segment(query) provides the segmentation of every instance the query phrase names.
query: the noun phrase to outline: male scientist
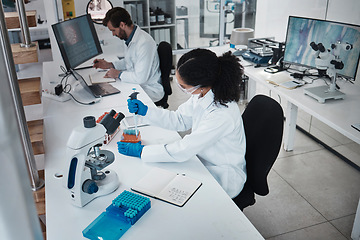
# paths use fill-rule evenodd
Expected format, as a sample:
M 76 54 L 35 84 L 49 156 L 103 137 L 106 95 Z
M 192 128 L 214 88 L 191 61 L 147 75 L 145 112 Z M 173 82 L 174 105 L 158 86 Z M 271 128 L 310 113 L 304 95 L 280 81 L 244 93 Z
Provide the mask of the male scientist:
M 124 8 L 116 7 L 111 9 L 107 12 L 103 21 L 103 25 L 108 27 L 112 34 L 122 40 L 124 40 L 127 47 L 125 51 L 125 57 L 119 61 L 109 62 L 103 59 L 94 59 L 94 68 L 109 69 L 105 76 L 109 78 L 118 78 L 124 82 L 139 84 L 153 101 L 156 102 L 162 99 L 164 95 L 164 90 L 161 84 L 161 76 L 159 58 L 156 44 L 152 37 L 138 26 L 133 23 L 129 14 Z

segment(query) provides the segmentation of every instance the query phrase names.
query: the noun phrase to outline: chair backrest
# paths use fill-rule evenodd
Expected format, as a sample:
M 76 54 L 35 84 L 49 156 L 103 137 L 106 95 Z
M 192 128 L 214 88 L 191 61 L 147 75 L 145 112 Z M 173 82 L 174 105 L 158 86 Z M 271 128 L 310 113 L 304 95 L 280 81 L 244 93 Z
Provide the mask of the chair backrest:
M 256 194 L 264 196 L 268 194 L 269 190 L 267 180 L 267 176 L 277 157 L 281 147 L 283 131 L 284 117 L 282 108 L 278 102 L 268 96 L 262 95 L 257 95 L 252 98 L 247 107 L 242 115 L 246 139 L 246 154 L 245 156 L 247 168 L 247 183 Z
M 172 66 L 172 57 L 173 59 L 172 52 L 172 48 L 170 44 L 167 42 L 163 41 L 161 42 L 160 42 L 157 49 L 160 61 L 160 67 L 162 83 L 164 90 L 166 95 L 171 95 L 172 91 L 170 83 L 170 74 Z

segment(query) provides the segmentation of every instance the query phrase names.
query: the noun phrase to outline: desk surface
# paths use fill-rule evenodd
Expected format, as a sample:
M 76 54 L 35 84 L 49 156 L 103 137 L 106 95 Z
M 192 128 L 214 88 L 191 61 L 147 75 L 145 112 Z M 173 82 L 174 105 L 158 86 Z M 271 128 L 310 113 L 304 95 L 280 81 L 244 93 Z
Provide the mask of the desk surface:
M 344 100 L 328 100 L 322 104 L 313 98 L 304 94 L 304 89 L 310 87 L 322 86 L 325 84 L 323 80 L 315 80 L 313 84 L 307 84 L 299 88 L 293 89 L 291 90 L 276 86 L 265 81 L 272 73 L 266 73 L 262 68 L 246 67 L 245 72 L 251 79 L 265 86 L 281 96 L 283 98 L 305 111 L 352 140 L 360 144 L 360 132 L 350 126 L 351 124 L 360 123 L 360 87 L 345 81 L 337 81 L 341 91 L 346 94 Z
M 346 94 L 345 99 L 343 100 L 328 100 L 322 104 L 313 98 L 304 94 L 304 88 L 320 86 L 326 85 L 322 80 L 317 80 L 311 84 L 307 84 L 299 88 L 293 89 L 291 90 L 276 86 L 265 81 L 273 74 L 265 72 L 263 67 L 255 68 L 246 61 L 243 60 L 242 63 L 245 67 L 245 74 L 249 76 L 250 79 L 265 86 L 286 100 L 318 119 L 360 145 L 360 132 L 350 126 L 353 124 L 360 123 L 360 86 L 343 81 L 337 81 L 337 83 L 340 87 L 340 91 Z M 218 55 L 230 50 L 231 50 L 227 44 L 222 46 L 209 48 Z M 280 72 L 279 74 L 286 73 L 287 72 Z
M 102 148 L 110 150 L 115 154 L 115 162 L 108 167 L 117 173 L 121 185 L 114 193 L 97 198 L 82 208 L 71 205 L 67 189 L 62 186 L 62 178 L 55 177 L 64 173 L 67 169 L 66 162 L 66 142 L 73 128 L 81 124 L 83 117 L 88 115 L 99 116 L 104 112 L 113 109 L 129 115 L 126 106 L 126 100 L 131 92 L 133 84 L 115 83 L 123 93 L 119 95 L 104 97 L 103 101 L 91 106 L 80 105 L 71 100 L 64 103 L 57 102 L 53 100 L 44 98 L 45 158 L 45 172 L 47 231 L 47 239 L 83 239 L 82 232 L 123 190 L 128 190 L 154 166 L 185 174 L 193 178 L 200 180 L 203 184 L 190 200 L 182 208 L 151 198 L 152 207 L 138 222 L 127 231 L 121 239 L 240 239 L 264 239 L 196 157 L 184 163 L 162 163 L 144 164 L 140 159 L 122 155 L 117 152 L 116 142 L 120 138 L 120 134 L 108 145 Z M 178 140 L 180 137 L 176 132 L 148 126 L 139 128 L 144 144 L 166 143 Z M 44 72 L 43 85 L 48 84 L 53 73 L 48 62 Z M 145 103 L 147 98 L 145 92 L 143 96 Z M 150 107 L 155 107 L 153 103 L 149 103 Z M 138 85 L 137 90 L 143 91 Z
M 58 109 L 61 109 L 62 113 L 70 113 L 74 111 L 87 111 L 90 109 L 103 109 L 107 107 L 127 106 L 127 100 L 129 96 L 133 91 L 132 89 L 135 88 L 139 92 L 138 99 L 142 101 L 146 104 L 152 104 L 152 101 L 145 92 L 140 86 L 136 84 L 132 84 L 124 83 L 118 80 L 110 84 L 112 85 L 120 90 L 121 94 L 117 94 L 111 97 L 109 96 L 103 97 L 100 102 L 90 106 L 86 105 L 82 105 L 77 103 L 72 99 L 68 101 L 64 102 L 60 102 L 52 100 L 44 101 L 43 106 L 44 117 L 55 115 L 59 115 Z M 43 64 L 44 74 L 43 72 L 42 88 L 50 90 L 54 89 L 57 84 L 61 82 L 61 77 L 53 77 L 62 72 L 61 71 L 58 64 L 54 62 L 45 62 Z M 95 98 L 85 91 L 78 81 L 75 80 L 73 76 L 69 76 L 68 82 L 71 83 L 75 92 L 72 92 L 75 97 L 84 102 L 92 102 Z M 76 72 L 85 77 L 89 69 L 85 69 L 83 70 L 79 70 Z M 125 113 L 129 113 L 127 109 Z M 43 98 L 47 100 L 49 99 Z

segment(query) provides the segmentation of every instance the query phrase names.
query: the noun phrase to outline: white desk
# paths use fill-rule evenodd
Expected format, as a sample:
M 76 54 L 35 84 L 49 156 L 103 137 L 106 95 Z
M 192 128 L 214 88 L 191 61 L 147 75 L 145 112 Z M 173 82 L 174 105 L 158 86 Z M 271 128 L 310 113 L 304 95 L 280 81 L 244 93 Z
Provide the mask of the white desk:
M 117 172 L 120 182 L 120 186 L 114 193 L 95 199 L 81 209 L 71 204 L 67 190 L 62 184 L 62 178 L 57 178 L 58 174 L 63 174 L 67 169 L 65 156 L 67 139 L 75 126 L 82 124 L 82 118 L 89 115 L 100 116 L 103 112 L 112 109 L 123 112 L 127 116 L 126 100 L 133 86 L 117 82 L 122 94 L 105 97 L 102 102 L 91 106 L 83 106 L 72 101 L 61 103 L 44 98 L 45 158 L 46 215 L 47 229 L 47 239 L 51 240 L 60 239 L 83 239 L 82 232 L 92 221 L 110 205 L 112 200 L 118 196 L 123 190 L 128 190 L 154 166 L 185 174 L 191 177 L 202 181 L 203 185 L 182 208 L 151 198 L 151 209 L 134 225 L 123 235 L 121 239 L 209 239 L 247 239 L 251 240 L 263 238 L 249 221 L 228 196 L 199 160 L 195 158 L 183 163 L 166 163 L 144 164 L 140 159 L 122 155 L 117 152 L 117 141 L 121 138 L 119 134 L 109 145 L 102 148 L 110 150 L 115 154 L 115 162 L 108 167 Z M 140 128 L 143 144 L 150 144 L 171 142 L 181 138 L 176 132 L 148 126 Z M 45 68 L 43 80 L 44 84 L 52 79 L 50 75 L 58 73 Z M 142 93 L 138 99 L 144 98 L 146 103 L 146 98 Z M 155 108 L 154 104 L 148 105 Z M 137 85 L 137 90 L 141 90 Z
M 242 60 L 241 64 L 246 67 L 244 68 L 245 74 L 249 76 L 248 96 L 249 100 L 256 94 L 256 84 L 261 84 L 280 96 L 284 100 L 288 101 L 287 108 L 285 111 L 286 120 L 284 130 L 284 148 L 287 152 L 293 150 L 296 126 L 297 114 L 299 108 L 310 114 L 355 142 L 360 144 L 360 132 L 351 127 L 351 124 L 360 123 L 360 88 L 359 86 L 342 81 L 337 82 L 341 89 L 340 90 L 347 95 L 344 100 L 330 100 L 322 104 L 316 100 L 304 94 L 303 89 L 308 87 L 323 86 L 325 83 L 321 80 L 314 81 L 314 83 L 306 85 L 296 89 L 290 90 L 270 84 L 265 80 L 273 74 L 265 72 L 263 67 L 255 68 L 246 61 Z M 219 55 L 230 50 L 229 45 L 225 45 L 218 47 L 211 47 L 210 49 Z
M 340 90 L 347 95 L 344 100 L 327 100 L 323 105 L 316 100 L 304 94 L 304 88 L 310 87 L 321 86 L 325 84 L 322 80 L 318 80 L 311 84 L 306 85 L 296 89 L 290 90 L 280 87 L 274 85 L 266 82 L 267 77 L 272 74 L 264 72 L 264 68 L 255 68 L 251 66 L 245 68 L 245 74 L 249 76 L 249 96 L 254 96 L 256 87 L 256 84 L 261 84 L 280 96 L 284 100 L 288 100 L 287 108 L 285 111 L 285 115 L 286 119 L 284 133 L 284 148 L 287 152 L 293 150 L 297 115 L 298 108 L 300 108 L 350 139 L 359 144 L 360 144 L 360 132 L 351 127 L 351 124 L 358 123 L 360 122 L 360 109 L 359 105 L 360 101 L 360 87 L 350 83 L 342 81 L 337 82 L 341 89 Z

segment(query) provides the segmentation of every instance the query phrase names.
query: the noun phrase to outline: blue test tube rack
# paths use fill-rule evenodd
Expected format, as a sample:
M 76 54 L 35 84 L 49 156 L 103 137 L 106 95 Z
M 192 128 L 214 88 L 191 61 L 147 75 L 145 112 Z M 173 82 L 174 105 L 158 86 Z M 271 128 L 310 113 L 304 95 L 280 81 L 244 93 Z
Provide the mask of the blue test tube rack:
M 117 197 L 113 200 L 111 204 L 107 207 L 105 212 L 101 213 L 88 227 L 83 230 L 83 236 L 89 239 L 94 239 L 113 240 L 118 239 L 133 225 L 145 214 L 145 212 L 151 208 L 151 204 L 150 199 L 141 195 L 130 192 L 125 190 Z

